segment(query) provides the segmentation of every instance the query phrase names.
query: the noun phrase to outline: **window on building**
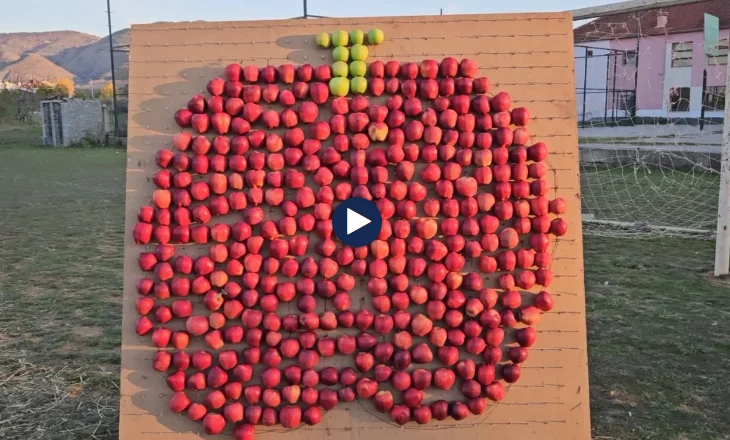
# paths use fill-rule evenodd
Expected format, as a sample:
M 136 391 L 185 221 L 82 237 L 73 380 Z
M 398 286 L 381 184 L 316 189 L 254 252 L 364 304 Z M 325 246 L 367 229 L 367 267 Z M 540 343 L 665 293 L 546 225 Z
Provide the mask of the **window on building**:
M 633 66 L 636 64 L 636 60 L 637 52 L 635 51 L 628 51 L 623 53 L 622 60 L 622 64 L 625 65 Z
M 728 39 L 720 42 L 718 46 L 708 58 L 708 65 L 728 65 L 729 43 Z
M 726 91 L 726 86 L 707 86 L 703 101 L 703 106 L 705 106 L 706 110 L 715 111 L 713 110 L 723 111 L 725 107 Z
M 690 87 L 682 87 L 680 88 L 674 88 L 670 89 L 669 93 L 670 111 L 677 112 L 685 112 L 689 111 L 690 103 Z
M 628 114 L 632 114 L 635 110 L 635 103 L 636 93 L 632 91 L 624 91 L 618 93 L 618 110 L 624 111 Z
M 588 49 L 586 52 L 586 56 L 589 57 L 593 57 L 594 54 L 592 49 Z
M 672 43 L 672 67 L 690 67 L 692 64 L 692 54 L 693 48 L 691 42 L 686 42 L 682 43 Z

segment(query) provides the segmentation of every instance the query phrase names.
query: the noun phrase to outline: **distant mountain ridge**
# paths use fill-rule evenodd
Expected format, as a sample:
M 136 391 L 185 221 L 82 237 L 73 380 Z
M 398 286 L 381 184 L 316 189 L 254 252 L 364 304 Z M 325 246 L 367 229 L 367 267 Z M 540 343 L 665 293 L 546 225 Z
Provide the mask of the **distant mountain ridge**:
M 102 38 L 92 35 L 74 31 L 52 31 L 46 32 L 12 33 L 0 33 L 0 80 L 11 81 L 44 80 L 54 80 L 60 78 L 74 79 L 76 83 L 83 84 L 91 80 L 110 79 L 111 71 L 108 36 Z M 114 52 L 114 58 L 117 78 L 123 81 L 128 79 L 128 53 Z M 114 46 L 129 45 L 129 28 L 113 33 L 112 40 Z

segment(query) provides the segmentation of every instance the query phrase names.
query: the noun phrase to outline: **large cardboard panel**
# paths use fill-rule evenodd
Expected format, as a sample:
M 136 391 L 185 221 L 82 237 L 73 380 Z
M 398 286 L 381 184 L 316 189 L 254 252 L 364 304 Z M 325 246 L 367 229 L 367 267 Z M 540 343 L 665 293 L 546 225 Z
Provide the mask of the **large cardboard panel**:
M 516 106 L 529 106 L 534 118 L 530 126 L 533 141 L 545 141 L 549 146 L 550 198 L 563 197 L 568 201 L 568 233 L 552 244 L 554 281 L 549 289 L 556 298 L 556 306 L 538 325 L 539 336 L 518 382 L 510 387 L 505 401 L 490 404 L 485 414 L 457 422 L 452 420 L 421 426 L 411 423 L 403 427 L 393 424 L 387 415 L 376 413 L 369 402 L 342 404 L 325 415 L 321 424 L 313 427 L 305 426 L 290 432 L 284 429 L 258 429 L 257 436 L 286 438 L 300 440 L 319 438 L 323 435 L 339 439 L 370 440 L 393 434 L 425 440 L 457 435 L 465 438 L 590 439 L 589 405 L 577 136 L 575 113 L 572 47 L 572 19 L 569 13 L 524 14 L 267 21 L 162 23 L 132 26 L 126 218 L 120 435 L 121 439 L 205 439 L 201 425 L 170 413 L 167 407 L 170 391 L 165 384 L 164 375 L 152 370 L 151 359 L 155 351 L 148 338 L 135 335 L 135 281 L 142 276 L 135 260 L 144 247 L 133 244 L 131 237 L 138 207 L 149 203 L 154 187 L 151 178 L 155 171 L 154 153 L 161 148 L 170 148 L 173 134 L 179 131 L 171 114 L 186 103 L 191 95 L 204 92 L 208 79 L 221 75 L 223 66 L 231 62 L 259 65 L 290 63 L 324 64 L 330 61 L 330 52 L 316 48 L 313 35 L 324 30 L 380 27 L 386 34 L 384 44 L 370 48 L 370 60 L 419 61 L 426 58 L 469 57 L 480 63 L 480 74 L 490 77 L 494 92 L 508 90 Z M 177 246 L 177 254 L 199 255 L 205 249 L 197 246 Z M 353 300 L 369 297 L 363 283 L 352 292 Z M 334 357 L 319 364 L 340 366 L 351 361 Z M 459 398 L 458 391 L 439 398 Z M 198 340 L 189 349 L 203 347 Z

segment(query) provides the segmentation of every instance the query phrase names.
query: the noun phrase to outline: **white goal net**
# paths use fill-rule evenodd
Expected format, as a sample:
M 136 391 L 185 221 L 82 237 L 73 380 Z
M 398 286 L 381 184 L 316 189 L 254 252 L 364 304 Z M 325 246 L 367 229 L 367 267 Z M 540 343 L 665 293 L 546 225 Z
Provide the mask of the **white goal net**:
M 629 13 L 600 18 L 575 29 L 575 61 L 581 168 L 581 189 L 584 229 L 587 234 L 616 237 L 687 236 L 710 239 L 714 236 L 716 228 L 723 112 L 725 106 L 727 55 L 727 38 L 724 34 L 710 56 L 705 53 L 701 33 L 683 33 L 662 23 L 666 18 L 672 24 L 676 8 L 669 8 L 667 12 L 657 10 Z

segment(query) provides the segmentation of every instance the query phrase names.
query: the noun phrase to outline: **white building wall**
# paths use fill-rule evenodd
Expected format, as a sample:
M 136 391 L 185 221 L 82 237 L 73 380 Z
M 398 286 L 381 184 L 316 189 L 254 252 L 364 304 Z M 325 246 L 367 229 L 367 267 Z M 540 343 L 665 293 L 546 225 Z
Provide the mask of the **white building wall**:
M 589 120 L 604 117 L 606 106 L 606 93 L 590 89 L 606 89 L 608 80 L 607 71 L 609 57 L 600 55 L 607 55 L 609 51 L 600 49 L 610 49 L 610 41 L 599 41 L 590 43 L 591 48 L 575 46 L 574 51 L 575 55 L 575 80 L 577 92 L 577 109 L 578 121 Z M 593 57 L 582 58 L 591 52 L 593 53 Z

